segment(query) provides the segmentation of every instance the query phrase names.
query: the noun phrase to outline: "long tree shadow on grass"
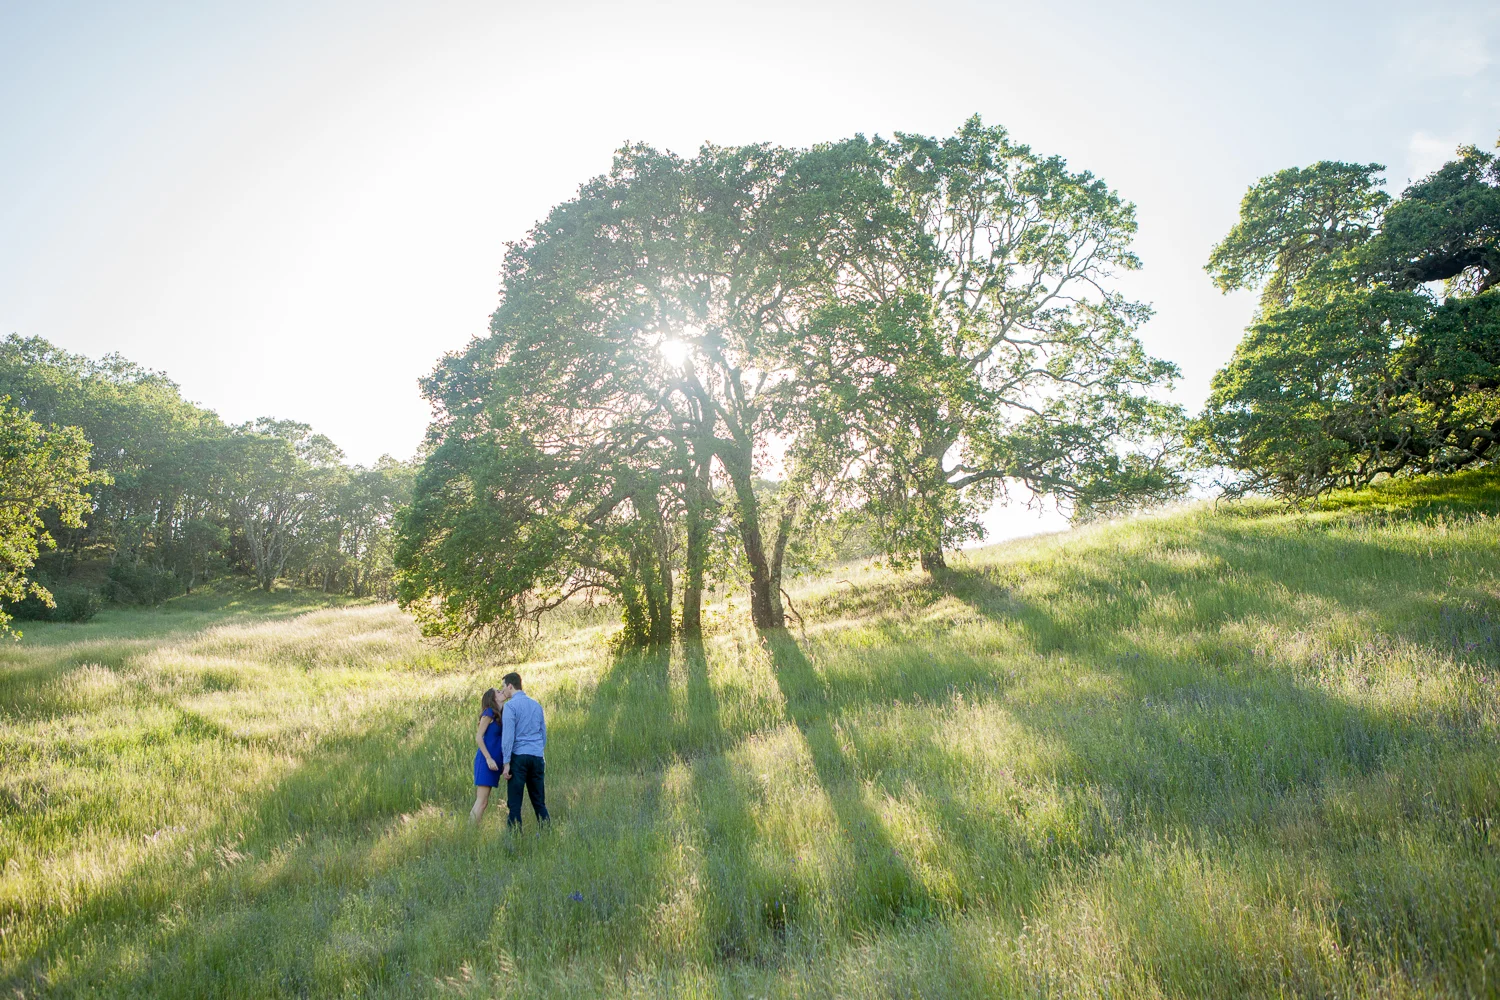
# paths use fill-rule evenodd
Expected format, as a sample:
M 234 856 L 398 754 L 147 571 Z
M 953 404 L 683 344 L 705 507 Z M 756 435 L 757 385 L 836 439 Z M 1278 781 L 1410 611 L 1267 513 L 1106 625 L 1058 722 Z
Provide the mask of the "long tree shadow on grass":
M 1049 887 L 1084 893 L 1102 858 L 1113 855 L 1131 865 L 1155 864 L 1162 844 L 1188 845 L 1188 860 L 1242 886 L 1248 900 L 1271 920 L 1327 893 L 1340 960 L 1371 969 L 1399 961 L 1416 982 L 1475 985 L 1472 963 L 1495 930 L 1496 869 L 1489 830 L 1500 823 L 1492 782 L 1496 757 L 1475 718 L 1449 718 L 1443 709 L 1392 708 L 1314 684 L 1276 660 L 1279 650 L 1251 649 L 1242 638 L 1199 634 L 1224 616 L 1189 617 L 1180 641 L 1156 642 L 1150 629 L 1136 630 L 1148 607 L 1134 594 L 1111 632 L 1076 627 L 1087 606 L 1069 617 L 982 574 L 959 570 L 933 587 L 999 624 L 1016 640 L 992 643 L 972 631 L 949 643 L 938 633 L 892 634 L 886 647 L 862 638 L 843 650 L 832 633 L 817 651 L 834 677 L 844 718 L 865 712 L 857 724 L 845 725 L 847 761 L 919 812 L 956 884 L 991 877 L 978 896 L 1022 918 Z M 1199 911 L 1171 916 L 1150 906 L 1124 912 L 1135 921 L 1125 938 L 1158 943 L 1126 952 L 1168 993 L 1224 992 L 1226 982 L 1254 991 L 1285 989 L 1288 984 Z M 922 716 L 964 717 L 979 695 L 978 715 L 1020 725 L 1012 747 L 956 746 L 941 722 L 923 727 Z M 918 680 L 914 716 L 882 715 L 854 675 Z M 944 692 L 939 679 L 968 673 L 974 644 L 989 651 L 989 670 L 1016 680 Z M 1207 887 L 1166 883 L 1103 888 L 1102 894 L 1144 892 L 1160 908 Z M 1048 752 L 1012 775 L 1008 750 L 1035 745 Z M 1443 850 L 1415 865 L 1402 845 L 1429 839 Z M 1349 600 L 1338 585 L 1325 583 L 1323 593 Z M 1288 615 L 1298 613 L 1296 592 L 1285 596 Z M 1410 627 L 1402 634 L 1419 643 L 1427 633 Z M 914 730 L 896 740 L 887 732 L 908 725 Z
M 1462 843 L 1463 870 L 1428 875 L 1447 887 L 1444 906 L 1416 901 L 1408 885 L 1359 868 L 1361 853 L 1379 849 L 1382 824 L 1344 821 L 1322 849 L 1349 860 L 1335 863 L 1303 854 L 1301 822 L 1336 822 L 1350 807 L 1380 818 L 1384 789 L 1393 782 L 1420 789 L 1432 760 L 1482 750 L 1483 736 L 1469 719 L 1413 704 L 1397 709 L 1312 684 L 1280 649 L 1255 648 L 1246 629 L 1219 631 L 1267 613 L 1280 626 L 1316 630 L 1323 607 L 1373 625 L 1389 639 L 1442 648 L 1432 626 L 1452 600 L 1452 556 L 1413 573 L 1401 544 L 1332 535 L 1268 552 L 1265 539 L 1236 535 L 1179 540 L 1178 549 L 1209 557 L 1209 566 L 1166 553 L 1152 565 L 1152 553 L 1095 554 L 1095 560 L 1062 568 L 1065 605 L 1053 608 L 971 570 L 949 574 L 913 600 L 928 606 L 949 595 L 1015 638 L 977 656 L 931 626 L 891 626 L 876 644 L 865 639 L 841 651 L 834 632 L 818 643 L 819 658 L 832 661 L 821 673 L 773 637 L 777 679 L 826 788 L 837 787 L 843 774 L 875 775 L 876 787 L 911 802 L 941 842 L 937 853 L 961 880 L 1001 868 L 1008 883 L 990 898 L 1024 912 L 1037 893 L 1103 855 L 1145 844 L 1252 845 L 1308 873 L 1310 890 L 1324 873 L 1340 911 L 1339 943 L 1376 964 L 1391 957 L 1383 941 L 1398 932 L 1422 955 L 1460 955 L 1445 939 L 1448 925 L 1488 927 L 1482 893 L 1462 889 L 1463 871 L 1493 871 L 1476 831 L 1496 817 L 1480 791 L 1458 789 L 1436 804 L 1413 794 L 1394 818 L 1444 842 Z M 1057 751 L 1015 783 L 1014 815 L 984 785 L 1009 779 L 948 744 L 936 727 L 905 740 L 887 740 L 875 714 L 840 728 L 847 745 L 816 737 L 819 724 L 875 711 L 882 687 L 872 677 L 940 703 L 914 709 L 918 716 L 951 711 L 942 698 L 1001 698 L 992 708 L 1017 722 L 1027 738 Z M 1204 955 L 1252 983 L 1260 972 L 1216 934 Z M 1358 565 L 1397 584 L 1388 593 L 1353 569 Z M 1279 560 L 1292 556 L 1323 563 L 1288 572 Z M 1172 981 L 1175 950 L 1166 948 L 1161 973 Z M 1162 592 L 1179 606 L 1163 619 Z M 1144 567 L 1143 580 L 1124 579 Z
M 1046 610 L 977 573 L 947 573 L 938 586 L 987 616 L 1002 619 L 1055 659 L 1038 661 L 1031 670 L 1078 670 L 1117 682 L 1055 699 L 1007 698 L 1003 710 L 1037 737 L 1066 750 L 1048 779 L 1057 782 L 1079 835 L 1074 849 L 1094 855 L 1128 841 L 1181 840 L 1194 844 L 1255 843 L 1300 865 L 1322 870 L 1337 902 L 1341 943 L 1372 962 L 1381 962 L 1394 928 L 1422 955 L 1457 955 L 1452 926 L 1493 926 L 1483 891 L 1461 890 L 1459 884 L 1484 885 L 1461 872 L 1493 869 L 1484 837 L 1473 834 L 1500 820 L 1494 800 L 1468 779 L 1448 778 L 1449 791 L 1433 796 L 1433 766 L 1474 769 L 1474 752 L 1495 759 L 1481 728 L 1448 718 L 1440 711 L 1387 710 L 1325 690 L 1264 662 L 1264 651 L 1224 648 L 1220 659 L 1188 655 L 1165 660 L 1161 652 L 1118 633 L 1106 644 L 1094 636 L 1079 636 Z M 1431 871 L 1411 885 L 1400 867 L 1384 863 L 1363 875 L 1357 858 L 1382 853 L 1391 822 L 1450 847 L 1453 872 Z M 927 808 L 943 818 L 936 824 L 949 831 L 963 828 L 954 807 L 956 782 L 933 776 L 964 774 L 965 767 L 935 742 L 919 748 L 911 767 L 926 774 L 934 792 Z M 1334 826 L 1316 859 L 1302 856 L 1305 823 Z M 1348 821 L 1350 812 L 1368 812 L 1373 822 Z M 1392 816 L 1387 804 L 1393 794 L 1405 801 Z
M 669 664 L 666 651 L 630 650 L 617 653 L 592 689 L 575 695 L 575 704 L 584 707 L 584 711 L 572 711 L 558 719 L 548 718 L 549 743 L 560 763 L 577 767 L 599 762 L 631 772 L 654 770 L 668 754 L 671 738 L 671 721 Z
M 1007 888 L 980 887 L 977 894 L 1024 901 L 1056 868 L 1105 853 L 1125 838 L 1163 832 L 1212 837 L 1213 831 L 1246 830 L 1268 819 L 1290 796 L 1317 795 L 1330 780 L 1361 780 L 1452 745 L 1473 746 L 1482 736 L 1441 712 L 1388 711 L 1304 683 L 1238 637 L 1217 637 L 1214 625 L 1235 621 L 1260 587 L 1254 577 L 1224 582 L 1199 571 L 1157 566 L 1151 588 L 1175 591 L 1186 601 L 1176 653 L 1165 652 L 1136 630 L 1149 609 L 1150 595 L 1120 593 L 1111 585 L 1140 554 L 1112 558 L 1107 552 L 1068 579 L 1067 594 L 1085 599 L 1066 616 L 975 570 L 953 570 L 930 585 L 931 595 L 911 598 L 929 607 L 949 595 L 1002 626 L 1016 641 L 978 644 L 998 651 L 977 653 L 930 628 L 875 627 L 885 642 L 840 649 L 836 632 L 819 642 L 827 690 L 845 718 L 874 706 L 882 689 L 870 677 L 948 711 L 950 698 L 1002 699 L 996 708 L 1029 731 L 1037 745 L 1056 748 L 1055 758 L 1025 782 L 1050 784 L 1054 816 L 1026 817 L 1028 788 L 1018 787 L 1009 802 L 976 786 L 1014 781 L 1007 772 L 970 780 L 976 762 L 962 759 L 935 734 L 905 741 L 891 741 L 877 722 L 851 726 L 846 759 L 893 796 L 914 794 L 947 842 L 944 852 L 960 885 L 1003 858 Z M 1039 697 L 1029 687 L 1055 675 L 1077 677 Z M 1353 601 L 1343 584 L 1316 580 L 1329 600 Z M 1192 603 L 1207 590 L 1216 608 L 1205 616 Z M 1295 592 L 1279 596 L 1289 615 L 1301 613 Z M 971 807 L 980 798 L 999 810 L 985 815 Z M 1246 552 L 1227 553 L 1263 573 Z
M 1165 627 L 1183 649 L 1224 666 L 1246 653 L 1246 638 L 1221 635 L 1225 625 L 1269 623 L 1315 636 L 1339 621 L 1352 622 L 1375 638 L 1429 646 L 1435 653 L 1488 670 L 1500 669 L 1500 606 L 1492 585 L 1494 550 L 1466 548 L 1452 538 L 1434 547 L 1417 538 L 1365 530 L 1361 523 L 1297 521 L 1265 523 L 1250 514 L 1201 515 L 1139 525 L 1117 548 L 1076 541 L 1046 561 L 1009 560 L 981 568 L 957 567 L 932 579 L 902 578 L 823 595 L 807 609 L 815 618 L 851 617 L 892 643 L 933 637 L 947 624 L 927 613 L 946 595 L 958 598 L 986 617 L 1019 625 L 1031 647 L 1042 653 L 1100 651 L 1129 627 Z M 1037 610 L 1026 603 L 1033 581 L 1058 594 L 1063 606 Z M 1178 605 L 1166 613 L 1162 600 Z
M 1277 796 L 1320 779 L 1333 763 L 1350 774 L 1368 774 L 1393 754 L 1415 747 L 1471 743 L 1479 734 L 1466 732 L 1441 713 L 1382 712 L 1307 684 L 1278 665 L 1264 651 L 1210 637 L 1189 646 L 1183 654 L 1168 655 L 1130 636 L 1126 626 L 1107 636 L 1083 633 L 1036 602 L 1024 600 L 978 571 L 948 571 L 936 584 L 975 610 L 1017 629 L 1036 653 L 1069 656 L 1085 669 L 1116 678 L 1116 694 L 1092 699 L 1102 719 L 1114 716 L 1129 725 L 1123 735 L 1137 741 L 1131 770 L 1149 800 L 1164 804 L 1190 788 L 1209 798 L 1232 777 L 1236 763 L 1251 768 L 1255 786 Z M 1078 705 L 1007 700 L 1006 710 L 1031 726 L 1043 726 L 1087 705 L 1091 695 L 1077 695 Z M 1074 734 L 1091 752 L 1115 744 L 1117 735 L 1095 726 Z M 1185 788 L 1167 766 L 1173 759 L 1185 765 L 1193 776 Z
M 804 741 L 820 784 L 835 813 L 853 857 L 859 861 L 847 887 L 849 913 L 855 925 L 875 926 L 932 916 L 934 904 L 921 881 L 913 873 L 878 815 L 866 801 L 863 787 L 842 748 L 833 727 L 836 716 L 825 682 L 808 660 L 793 637 L 783 629 L 764 632 L 777 684 L 785 701 L 787 714 Z
M 1379 637 L 1403 640 L 1493 668 L 1500 667 L 1500 604 L 1487 584 L 1486 561 L 1453 546 L 1437 553 L 1408 539 L 1361 535 L 1341 523 L 1299 523 L 1295 534 L 1271 532 L 1252 520 L 1224 517 L 1178 524 L 1157 539 L 1158 551 L 1091 549 L 1088 559 L 1065 562 L 1047 571 L 1079 604 L 1074 615 L 1041 615 L 989 575 L 998 569 L 951 569 L 932 580 L 933 592 L 951 594 L 987 616 L 1020 621 L 1038 646 L 1077 651 L 1119 632 L 1118 621 L 1134 626 L 1150 621 L 1152 604 L 1164 595 L 1176 597 L 1182 606 L 1172 627 L 1179 632 L 1217 632 L 1223 625 L 1258 617 L 1315 632 L 1329 624 L 1323 608 L 1367 623 Z
M 721 749 L 694 756 L 688 763 L 692 770 L 693 805 L 697 814 L 704 881 L 703 932 L 713 959 L 721 962 L 768 961 L 785 943 L 788 932 L 802 917 L 808 894 L 793 865 L 768 865 L 757 854 L 756 808 L 745 778 Z M 684 643 L 688 740 L 695 747 L 724 748 L 728 740 L 721 723 L 721 706 L 710 677 L 707 657 L 701 643 Z
M 861 644 L 845 670 L 833 662 L 827 672 L 844 712 L 877 700 L 868 678 L 882 676 L 930 699 L 959 691 L 980 697 L 998 695 L 1013 685 L 1003 661 L 1008 654 L 1064 657 L 1112 679 L 1118 697 L 1129 698 L 1133 706 L 1099 704 L 1102 719 L 1121 714 L 1140 750 L 1136 780 L 1150 801 L 1171 802 L 1185 784 L 1206 794 L 1232 773 L 1233 751 L 1215 730 L 1239 731 L 1246 742 L 1254 737 L 1253 716 L 1269 713 L 1289 723 L 1249 765 L 1263 786 L 1284 792 L 1322 775 L 1330 758 L 1352 773 L 1368 773 L 1392 753 L 1423 743 L 1478 740 L 1469 720 L 1440 711 L 1387 711 L 1333 696 L 1276 662 L 1278 650 L 1255 649 L 1244 634 L 1222 629 L 1261 614 L 1294 629 L 1314 628 L 1304 597 L 1375 619 L 1391 638 L 1440 647 L 1424 621 L 1440 618 L 1446 595 L 1430 585 L 1445 576 L 1442 567 L 1397 575 L 1403 593 L 1390 599 L 1407 614 L 1382 613 L 1364 600 L 1366 583 L 1335 572 L 1301 574 L 1290 589 L 1276 577 L 1284 553 L 1267 553 L 1265 542 L 1252 538 L 1221 538 L 1222 531 L 1199 532 L 1178 547 L 1214 557 L 1234 570 L 1232 579 L 1221 578 L 1215 567 L 1174 562 L 1169 552 L 1151 566 L 1151 554 L 1101 552 L 1057 570 L 1066 601 L 1059 609 L 1022 596 L 1024 589 L 1003 586 L 981 571 L 957 569 L 942 575 L 909 600 L 929 607 L 946 594 L 998 623 L 1018 641 L 987 655 L 945 645 L 940 630 L 881 621 L 872 626 L 885 641 L 872 649 Z M 1315 555 L 1330 565 L 1375 563 L 1395 573 L 1401 553 L 1367 539 L 1328 537 Z M 1007 710 L 1046 731 L 1058 705 L 1027 705 L 1025 696 L 1007 700 Z M 1149 620 L 1162 593 L 1177 601 L 1176 621 Z M 1139 627 L 1160 630 L 1174 651 L 1147 641 Z M 1111 740 L 1095 727 L 1084 742 L 1106 746 Z M 915 641 L 932 651 L 916 660 L 904 653 Z M 1151 585 L 1138 591 L 1125 585 L 1144 575 Z M 1187 772 L 1169 765 L 1172 760 L 1191 762 Z

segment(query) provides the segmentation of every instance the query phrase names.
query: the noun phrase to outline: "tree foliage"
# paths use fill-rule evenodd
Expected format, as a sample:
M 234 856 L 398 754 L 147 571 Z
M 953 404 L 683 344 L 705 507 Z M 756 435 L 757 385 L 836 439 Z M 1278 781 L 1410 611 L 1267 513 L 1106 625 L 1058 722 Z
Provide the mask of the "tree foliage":
M 509 251 L 490 335 L 443 361 L 423 385 L 437 415 L 398 548 L 402 598 L 432 634 L 458 638 L 503 632 L 579 590 L 601 590 L 621 599 L 630 633 L 647 642 L 668 638 L 679 569 L 684 629 L 696 635 L 709 552 L 727 536 L 747 583 L 752 621 L 763 629 L 783 626 L 782 575 L 814 525 L 858 511 L 873 521 L 891 555 L 935 554 L 977 534 L 976 512 L 1014 478 L 1085 507 L 1178 490 L 1180 482 L 1162 450 L 1144 458 L 1125 447 L 1133 439 L 1170 431 L 1175 412 L 1150 396 L 1175 370 L 1146 356 L 1133 332 L 1149 311 L 1107 289 L 1111 269 L 1138 266 L 1128 251 L 1134 211 L 1096 179 L 1033 153 L 975 119 L 953 139 L 846 140 L 797 151 L 770 146 L 706 147 L 687 158 L 635 144 L 619 150 L 610 173 L 587 182 Z
M 52 510 L 60 524 L 78 528 L 89 505 L 89 496 L 84 491 L 92 485 L 108 481 L 105 475 L 89 471 L 89 444 L 77 428 L 40 423 L 25 412 L 9 404 L 9 397 L 0 396 L 0 599 L 14 603 L 33 596 L 49 607 L 55 604 L 49 590 L 27 577 L 42 548 L 56 545 L 41 517 L 43 511 Z M 0 609 L 0 634 L 17 635 L 9 624 L 12 616 Z
M 221 498 L 242 533 L 257 584 L 268 591 L 281 575 L 298 542 L 312 532 L 303 530 L 313 524 L 336 489 L 338 464 L 343 454 L 326 436 L 314 434 L 308 425 L 288 420 L 261 419 L 245 426 L 223 441 L 225 474 Z
M 1380 165 L 1320 164 L 1263 178 L 1245 199 L 1240 222 L 1210 258 L 1208 269 L 1225 289 L 1266 282 L 1260 312 L 1229 365 L 1218 373 L 1195 435 L 1207 458 L 1232 472 L 1231 492 L 1262 491 L 1289 498 L 1311 496 L 1337 486 L 1363 486 L 1377 477 L 1445 472 L 1494 461 L 1500 454 L 1500 291 L 1493 288 L 1500 273 L 1500 166 L 1493 155 L 1465 146 L 1456 158 L 1391 201 L 1378 191 Z
M 225 572 L 242 572 L 267 589 L 281 578 L 357 593 L 390 592 L 393 584 L 391 538 L 395 509 L 409 494 L 412 466 L 385 458 L 373 468 L 346 467 L 333 443 L 301 423 L 265 419 L 238 426 L 226 426 L 216 415 L 183 399 L 175 382 L 114 354 L 95 361 L 60 349 L 42 339 L 11 336 L 0 342 L 0 390 L 39 423 L 73 427 L 91 447 L 90 467 L 96 476 L 89 505 L 75 517 L 62 506 L 46 504 L 37 513 L 56 548 L 42 554 L 33 571 L 34 579 L 101 591 L 117 601 L 155 603 Z M 30 601 L 18 614 L 43 608 Z
M 1481 294 L 1500 284 L 1500 158 L 1471 146 L 1459 147 L 1457 158 L 1407 189 L 1384 217 L 1379 238 L 1373 241 L 1367 255 L 1375 274 L 1400 289 L 1413 289 L 1430 282 L 1451 282 L 1446 291 L 1452 294 Z
M 1242 201 L 1239 221 L 1211 253 L 1206 268 L 1222 292 L 1263 287 L 1263 309 L 1289 303 L 1297 286 L 1315 274 L 1328 280 L 1327 270 L 1345 262 L 1345 254 L 1366 244 L 1376 233 L 1390 197 L 1381 189 L 1384 165 L 1323 161 L 1306 168 L 1288 168 L 1258 181 Z
M 1135 333 L 1151 312 L 1110 287 L 1115 275 L 1141 266 L 1129 248 L 1136 228 L 1134 208 L 1089 172 L 1071 172 L 1061 158 L 1043 156 L 975 117 L 945 140 L 904 134 L 876 145 L 895 201 L 912 225 L 908 249 L 856 270 L 863 295 L 840 295 L 838 320 L 859 329 L 859 335 L 837 340 L 856 354 L 821 356 L 821 381 L 836 394 L 861 446 L 860 487 L 892 556 L 920 555 L 925 566 L 941 565 L 943 550 L 979 536 L 978 515 L 1015 483 L 1065 502 L 1080 512 L 1101 512 L 1178 496 L 1184 487 L 1173 449 L 1182 415 L 1154 395 L 1177 375 L 1175 365 L 1147 356 Z

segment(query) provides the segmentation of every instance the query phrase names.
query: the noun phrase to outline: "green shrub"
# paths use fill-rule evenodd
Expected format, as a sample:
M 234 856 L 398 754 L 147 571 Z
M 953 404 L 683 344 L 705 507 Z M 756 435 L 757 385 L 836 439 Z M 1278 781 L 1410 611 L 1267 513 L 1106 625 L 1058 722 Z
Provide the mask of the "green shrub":
M 28 621 L 51 621 L 54 609 L 46 604 L 38 597 L 34 595 L 29 595 L 21 601 L 10 603 L 5 606 L 5 611 L 17 620 Z
M 93 588 L 80 585 L 71 585 L 55 589 L 53 593 L 56 606 L 52 609 L 51 620 L 66 622 L 82 622 L 90 620 L 102 609 L 105 602 L 103 595 Z
M 173 571 L 153 567 L 143 563 L 131 565 L 121 563 L 110 567 L 109 572 L 108 597 L 116 603 L 131 605 L 155 605 L 184 592 L 184 585 Z
M 41 581 L 51 591 L 55 605 L 49 606 L 36 596 L 29 596 L 23 600 L 7 606 L 6 611 L 18 620 L 37 621 L 81 622 L 90 620 L 101 610 L 105 602 L 103 595 L 93 588 L 77 584 L 57 586 Z

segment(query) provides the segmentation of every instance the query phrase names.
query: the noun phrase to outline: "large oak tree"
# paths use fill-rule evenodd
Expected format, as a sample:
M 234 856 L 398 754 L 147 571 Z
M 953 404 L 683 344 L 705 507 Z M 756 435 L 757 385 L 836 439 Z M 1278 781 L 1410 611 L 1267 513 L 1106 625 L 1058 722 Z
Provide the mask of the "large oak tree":
M 1182 414 L 1156 395 L 1177 375 L 1175 365 L 1147 356 L 1136 334 L 1151 309 L 1124 297 L 1113 284 L 1118 274 L 1141 266 L 1129 247 L 1136 229 L 1133 206 L 1088 172 L 1072 172 L 1061 158 L 1040 155 L 975 117 L 947 139 L 904 134 L 874 144 L 892 194 L 906 221 L 898 250 L 858 258 L 844 276 L 836 309 L 824 318 L 844 334 L 810 341 L 817 382 L 855 435 L 863 494 L 891 555 L 918 556 L 928 569 L 943 566 L 943 551 L 982 534 L 977 517 L 1015 482 L 1092 514 L 1176 496 L 1184 489 L 1175 451 Z
M 1012 480 L 1091 509 L 1177 490 L 1180 484 L 1164 454 L 1133 451 L 1131 442 L 1170 432 L 1175 410 L 1150 396 L 1175 370 L 1145 354 L 1134 332 L 1148 312 L 1108 286 L 1114 270 L 1137 266 L 1128 249 L 1134 210 L 1099 181 L 1030 151 L 974 119 L 953 139 L 849 140 L 805 149 L 706 146 L 691 158 L 633 145 L 509 250 L 490 334 L 442 362 L 423 387 L 435 408 L 428 458 L 401 536 L 402 598 L 436 635 L 483 635 L 589 587 L 610 590 L 630 609 L 641 601 L 647 641 L 661 641 L 676 568 L 683 568 L 682 623 L 689 637 L 698 633 L 708 540 L 718 522 L 730 524 L 757 628 L 785 625 L 781 575 L 807 525 L 854 505 L 877 520 L 888 551 L 939 567 L 943 549 L 975 535 L 975 514 Z

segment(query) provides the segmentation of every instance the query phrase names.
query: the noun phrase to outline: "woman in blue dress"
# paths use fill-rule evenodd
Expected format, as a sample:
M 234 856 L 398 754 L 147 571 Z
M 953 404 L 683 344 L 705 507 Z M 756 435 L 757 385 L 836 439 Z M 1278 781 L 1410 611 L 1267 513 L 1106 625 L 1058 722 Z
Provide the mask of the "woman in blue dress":
M 492 688 L 482 695 L 482 710 L 475 737 L 478 748 L 474 760 L 474 781 L 476 788 L 476 800 L 471 810 L 471 820 L 476 823 L 480 820 L 487 807 L 492 790 L 500 784 L 502 770 L 500 765 L 502 722 L 501 708 L 502 700 L 498 691 Z

